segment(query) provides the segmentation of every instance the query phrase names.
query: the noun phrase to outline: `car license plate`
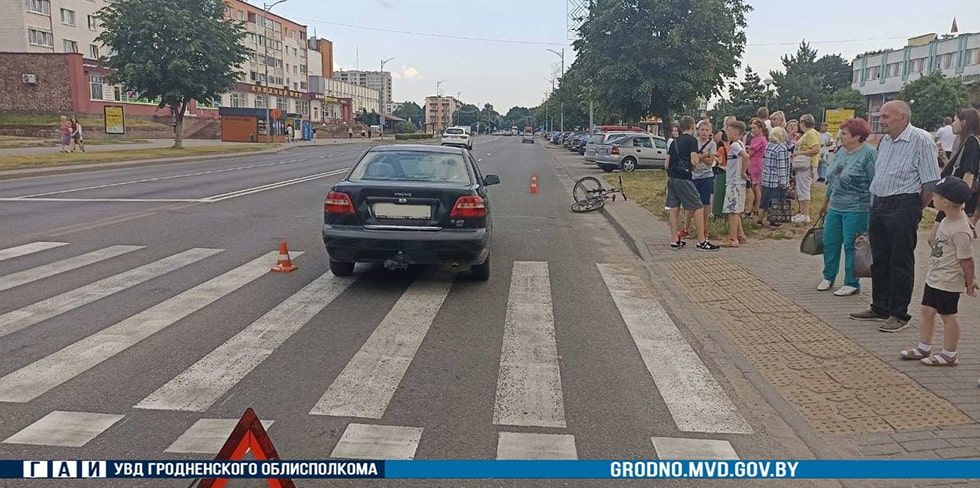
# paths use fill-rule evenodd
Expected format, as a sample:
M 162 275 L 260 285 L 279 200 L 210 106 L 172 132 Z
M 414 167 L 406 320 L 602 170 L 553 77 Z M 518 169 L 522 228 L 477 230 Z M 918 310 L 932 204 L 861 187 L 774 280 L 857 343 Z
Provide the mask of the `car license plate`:
M 376 203 L 373 207 L 375 217 L 386 219 L 427 219 L 431 218 L 431 207 L 428 205 L 410 205 L 387 203 Z

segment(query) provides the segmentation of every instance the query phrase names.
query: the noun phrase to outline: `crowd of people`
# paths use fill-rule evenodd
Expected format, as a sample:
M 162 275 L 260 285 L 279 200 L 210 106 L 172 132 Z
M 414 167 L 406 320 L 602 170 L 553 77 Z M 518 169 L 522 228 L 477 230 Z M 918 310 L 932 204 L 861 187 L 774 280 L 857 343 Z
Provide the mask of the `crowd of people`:
M 869 309 L 850 314 L 851 319 L 880 322 L 879 332 L 900 332 L 910 324 L 909 308 L 915 281 L 915 249 L 924 209 L 932 205 L 938 213 L 928 235 L 930 253 L 922 300 L 918 344 L 899 353 L 902 359 L 917 360 L 927 366 L 956 366 L 959 337 L 958 304 L 961 294 L 976 295 L 973 247 L 977 219 L 980 161 L 980 111 L 966 107 L 947 120 L 936 136 L 911 124 L 912 113 L 908 103 L 895 99 L 880 108 L 881 139 L 876 147 L 870 144 L 871 128 L 866 120 L 855 117 L 844 122 L 835 136 L 828 133 L 825 123 L 819 132 L 812 114 L 787 121 L 784 114 L 761 108 L 748 123 L 726 116 L 723 129 L 713 134 L 710 120 L 697 121 L 688 116 L 680 118 L 668 144 L 667 195 L 672 249 L 684 249 L 691 222 L 695 224 L 698 251 L 717 251 L 721 247 L 709 241 L 709 216 L 728 218 L 728 234 L 722 237 L 722 246 L 735 248 L 747 243 L 742 218 L 753 218 L 759 225 L 812 224 L 823 228 L 823 274 L 815 289 L 825 292 L 836 286 L 842 257 L 844 262 L 842 285 L 833 292 L 836 297 L 860 294 L 860 281 L 855 272 L 855 240 L 866 237 L 870 243 L 872 295 Z M 811 190 L 815 182 L 825 183 L 825 198 L 814 223 L 811 217 Z M 943 322 L 943 347 L 938 353 L 932 347 L 937 314 Z M 688 213 L 681 228 L 680 210 Z M 798 212 L 789 216 L 795 200 Z

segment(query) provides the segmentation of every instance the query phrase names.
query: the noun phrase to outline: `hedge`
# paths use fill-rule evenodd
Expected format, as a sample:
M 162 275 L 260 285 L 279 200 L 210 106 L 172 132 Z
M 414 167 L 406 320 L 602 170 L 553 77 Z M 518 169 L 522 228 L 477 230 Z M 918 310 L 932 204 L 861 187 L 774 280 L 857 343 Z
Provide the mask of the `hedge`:
M 405 140 L 426 139 L 433 139 L 433 134 L 419 133 L 417 134 L 395 134 L 395 140 Z

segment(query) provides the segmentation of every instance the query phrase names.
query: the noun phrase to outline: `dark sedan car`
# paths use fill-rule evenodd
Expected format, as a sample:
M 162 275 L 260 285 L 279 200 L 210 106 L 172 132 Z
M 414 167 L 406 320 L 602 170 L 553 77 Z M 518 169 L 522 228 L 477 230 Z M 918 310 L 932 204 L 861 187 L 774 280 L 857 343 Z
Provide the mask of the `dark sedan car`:
M 500 182 L 498 175 L 483 175 L 474 159 L 464 149 L 423 145 L 388 145 L 372 147 L 352 167 L 344 178 L 332 188 L 325 200 L 323 236 L 331 270 L 336 276 L 350 276 L 357 262 L 383 263 L 386 269 L 403 269 L 410 265 L 447 265 L 454 270 L 469 269 L 471 278 L 482 282 L 490 278 L 491 209 L 487 187 Z

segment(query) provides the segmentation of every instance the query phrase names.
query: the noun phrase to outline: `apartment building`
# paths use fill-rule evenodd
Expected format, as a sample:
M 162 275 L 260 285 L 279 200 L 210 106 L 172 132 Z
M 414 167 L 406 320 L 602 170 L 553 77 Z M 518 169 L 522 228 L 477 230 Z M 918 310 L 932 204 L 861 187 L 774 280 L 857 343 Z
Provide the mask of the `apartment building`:
M 348 71 L 338 71 L 334 72 L 332 78 L 338 81 L 349 83 L 373 89 L 382 93 L 382 104 L 386 114 L 392 112 L 392 79 L 391 72 L 350 70 Z
M 856 58 L 852 64 L 853 73 L 852 87 L 867 98 L 869 121 L 874 132 L 880 132 L 880 108 L 886 102 L 894 99 L 906 84 L 919 78 L 938 71 L 949 77 L 961 80 L 964 84 L 980 80 L 980 33 L 971 33 L 939 37 L 933 33 L 909 39 L 906 47 L 864 54 Z
M 453 125 L 453 116 L 463 104 L 454 97 L 448 96 L 430 96 L 425 98 L 425 118 L 426 130 L 435 133 L 441 133 L 444 129 Z
M 102 32 L 95 15 L 106 5 L 105 0 L 5 0 L 0 2 L 0 33 L 0 51 L 9 52 L 38 53 L 81 53 L 85 58 L 98 59 L 104 52 L 103 46 L 94 39 Z

